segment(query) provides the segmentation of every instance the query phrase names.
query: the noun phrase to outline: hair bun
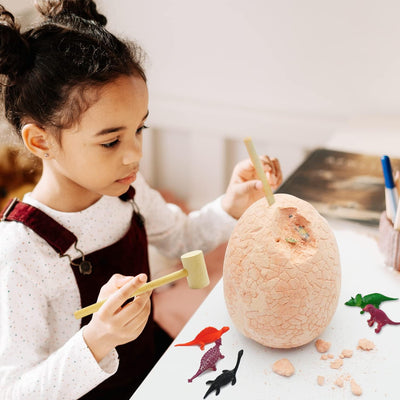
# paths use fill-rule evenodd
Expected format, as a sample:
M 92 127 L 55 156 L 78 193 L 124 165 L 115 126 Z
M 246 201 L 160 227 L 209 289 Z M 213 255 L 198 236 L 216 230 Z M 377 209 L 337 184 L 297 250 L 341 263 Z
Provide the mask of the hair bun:
M 25 71 L 31 62 L 31 57 L 29 45 L 25 38 L 21 34 L 19 25 L 16 23 L 13 15 L 0 5 L 0 74 L 7 75 L 12 81 L 19 75 Z
M 44 17 L 56 19 L 58 17 L 64 17 L 69 14 L 75 15 L 84 19 L 94 21 L 102 26 L 106 25 L 107 21 L 106 17 L 98 12 L 96 4 L 91 0 L 35 0 L 35 5 L 38 10 Z

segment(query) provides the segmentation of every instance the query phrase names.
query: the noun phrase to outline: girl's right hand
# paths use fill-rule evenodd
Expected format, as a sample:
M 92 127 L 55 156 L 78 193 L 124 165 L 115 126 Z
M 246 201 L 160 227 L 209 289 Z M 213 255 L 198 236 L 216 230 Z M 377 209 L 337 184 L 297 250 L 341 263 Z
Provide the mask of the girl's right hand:
M 98 362 L 102 360 L 110 351 L 118 345 L 124 344 L 136 339 L 143 330 L 147 322 L 151 308 L 150 296 L 152 291 L 146 292 L 137 296 L 130 302 L 121 307 L 131 296 L 134 292 L 146 282 L 147 278 L 146 274 L 140 274 L 135 277 L 124 276 L 119 274 L 114 274 L 110 279 L 101 289 L 99 294 L 98 301 L 107 298 L 107 300 L 97 312 L 93 314 L 91 321 L 85 327 L 83 331 L 83 336 L 86 343 Z

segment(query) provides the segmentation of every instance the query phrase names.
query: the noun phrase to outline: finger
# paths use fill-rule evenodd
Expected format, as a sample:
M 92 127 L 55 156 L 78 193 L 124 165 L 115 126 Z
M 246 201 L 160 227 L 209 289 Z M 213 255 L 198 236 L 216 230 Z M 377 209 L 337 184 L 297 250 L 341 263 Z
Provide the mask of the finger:
M 241 161 L 236 165 L 236 169 L 239 171 L 247 173 L 252 173 L 254 169 L 254 166 L 251 160 L 250 159 L 246 159 Z
M 140 321 L 147 321 L 150 314 L 151 308 L 150 294 L 146 293 L 136 297 L 133 302 L 129 303 L 121 309 L 117 315 L 118 320 L 120 320 L 121 326 L 128 327 L 133 324 L 136 325 L 140 324 Z
M 241 174 L 243 178 L 244 181 L 250 180 L 259 179 L 257 171 L 251 159 L 246 159 L 246 163 L 242 162 L 237 165 L 239 166 L 240 164 L 241 170 Z M 263 170 L 266 173 L 271 171 L 271 164 L 270 160 L 268 156 L 259 156 Z
M 259 191 L 262 197 L 263 185 L 261 181 L 257 179 L 258 180 L 250 180 L 243 183 L 237 185 L 235 190 L 236 190 L 237 195 L 256 195 L 258 198 L 258 193 Z
M 278 160 L 275 158 L 270 158 L 269 156 L 265 155 L 261 158 L 263 164 L 263 168 L 266 175 L 270 184 L 273 185 L 275 184 L 276 178 L 279 174 L 280 169 L 279 162 L 277 163 Z
M 105 284 L 108 285 L 120 288 L 130 280 L 134 277 L 132 276 L 128 276 L 117 273 L 115 274 L 113 274 L 109 281 Z
M 131 307 L 131 303 L 123 308 L 120 312 L 113 316 L 113 325 L 116 329 L 119 339 L 119 344 L 123 344 L 131 341 L 136 339 L 142 332 L 146 325 L 150 314 L 151 309 L 150 305 L 150 301 L 148 301 L 145 306 L 139 314 L 134 311 L 129 314 L 122 320 L 120 314 L 124 313 L 126 307 Z
M 270 159 L 270 171 L 266 171 L 266 174 L 268 178 L 270 184 L 275 187 L 279 186 L 282 181 L 282 174 L 280 164 L 278 159 L 274 158 Z
M 400 171 L 396 169 L 394 177 L 395 185 L 399 196 L 400 198 Z
M 114 274 L 110 279 L 101 289 L 98 297 L 98 301 L 102 301 L 101 300 L 111 296 L 114 292 L 120 288 L 130 280 L 134 277 L 130 276 L 127 276 L 119 274 Z
M 274 173 L 274 174 L 276 177 L 276 185 L 278 186 L 282 183 L 283 177 L 281 168 L 280 163 L 278 159 L 274 158 L 273 160 L 272 158 L 272 162 Z
M 130 280 L 114 293 L 110 296 L 101 309 L 103 309 L 103 313 L 111 314 L 112 315 L 116 313 L 127 300 L 131 298 L 133 293 L 146 282 L 147 278 L 146 274 L 140 274 L 135 277 L 131 278 Z
M 276 184 L 276 163 L 273 163 L 275 159 L 271 159 L 268 155 L 262 155 L 264 156 L 260 156 L 260 160 L 261 160 L 264 172 L 267 178 L 268 182 L 271 186 L 275 186 Z
M 148 315 L 141 315 L 136 319 L 131 321 L 123 327 L 123 331 L 128 332 L 129 341 L 134 340 L 142 333 L 148 321 L 148 317 L 150 313 L 150 309 Z
M 150 297 L 153 291 L 147 291 L 140 294 L 132 298 L 132 297 L 124 303 L 118 312 L 118 316 L 126 320 L 129 316 L 133 315 L 133 319 L 136 314 L 140 313 L 145 306 L 150 302 Z
M 281 168 L 279 160 L 280 159 L 274 158 L 271 159 L 271 164 L 274 172 L 277 176 L 280 175 L 281 175 Z
M 275 175 L 278 171 L 276 168 L 279 163 L 277 165 L 276 161 L 279 161 L 275 158 L 271 158 L 267 155 L 263 155 L 265 156 L 261 156 L 260 158 L 263 164 L 264 170 L 266 172 L 270 172 L 270 173 Z
M 270 157 L 267 155 L 262 155 L 264 156 L 260 156 L 260 160 L 261 160 L 264 166 L 270 166 L 272 169 L 272 163 Z

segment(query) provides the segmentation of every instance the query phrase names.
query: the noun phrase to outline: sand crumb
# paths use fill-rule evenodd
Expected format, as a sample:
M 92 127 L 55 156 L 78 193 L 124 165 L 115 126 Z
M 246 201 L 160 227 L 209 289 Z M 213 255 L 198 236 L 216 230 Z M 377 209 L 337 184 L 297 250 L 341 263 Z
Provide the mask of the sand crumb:
M 334 355 L 333 354 L 329 354 L 326 356 L 330 359 L 333 359 L 334 357 Z
M 328 359 L 328 355 L 326 354 L 322 354 L 320 358 L 322 360 L 327 360 Z
M 350 381 L 351 377 L 351 375 L 350 374 L 346 374 L 342 376 L 344 380 L 349 381 Z
M 344 385 L 344 381 L 343 377 L 339 377 L 335 380 L 334 384 L 335 382 L 335 385 L 342 388 Z
M 339 369 L 343 364 L 343 360 L 339 358 L 335 360 L 330 363 L 330 367 L 333 369 Z
M 325 377 L 321 376 L 317 376 L 317 382 L 319 386 L 323 386 L 325 383 Z
M 274 372 L 282 376 L 284 376 L 289 377 L 293 375 L 295 371 L 294 367 L 291 362 L 288 359 L 284 358 L 275 362 L 272 367 L 273 372 Z
M 340 376 L 335 380 L 334 384 L 339 387 L 343 388 L 344 386 L 345 381 L 350 381 L 351 377 L 351 375 L 349 374 L 344 374 Z
M 351 390 L 353 395 L 360 396 L 362 394 L 362 390 L 360 386 L 358 385 L 354 379 L 353 378 L 350 382 Z
M 357 349 L 363 350 L 365 351 L 369 351 L 375 348 L 375 344 L 371 341 L 365 338 L 359 340 Z
M 317 339 L 315 343 L 315 346 L 318 352 L 323 353 L 325 353 L 330 349 L 331 343 L 323 340 L 321 339 Z
M 341 354 L 341 358 L 351 358 L 353 355 L 353 351 L 349 349 L 346 349 L 342 350 Z

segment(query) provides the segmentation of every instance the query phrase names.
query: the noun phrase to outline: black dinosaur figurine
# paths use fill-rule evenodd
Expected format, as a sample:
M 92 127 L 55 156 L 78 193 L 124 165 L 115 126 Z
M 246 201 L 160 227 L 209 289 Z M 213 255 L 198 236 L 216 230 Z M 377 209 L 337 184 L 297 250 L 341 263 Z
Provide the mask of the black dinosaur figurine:
M 237 361 L 235 367 L 231 370 L 225 370 L 214 380 L 207 381 L 206 384 L 210 384 L 210 386 L 203 398 L 204 399 L 213 391 L 215 390 L 217 396 L 218 395 L 222 386 L 228 385 L 230 382 L 233 386 L 236 382 L 236 373 L 240 363 L 241 358 L 243 354 L 243 350 L 238 351 Z

